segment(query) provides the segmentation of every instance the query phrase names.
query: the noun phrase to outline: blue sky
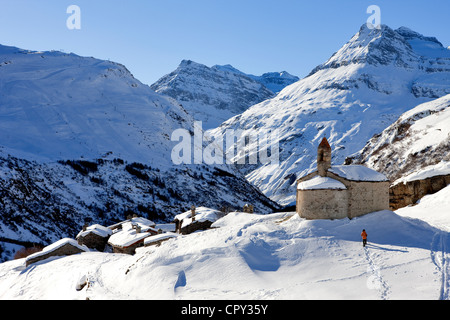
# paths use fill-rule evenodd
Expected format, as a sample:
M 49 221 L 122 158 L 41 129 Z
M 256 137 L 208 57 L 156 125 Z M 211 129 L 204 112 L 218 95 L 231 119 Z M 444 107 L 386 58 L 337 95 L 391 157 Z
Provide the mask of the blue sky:
M 369 0 L 320 0 L 310 1 L 288 0 L 76 0 L 0 0 L 0 44 L 35 50 L 59 50 L 123 63 L 142 82 L 150 84 L 176 68 L 182 59 L 189 59 L 211 66 L 215 64 L 230 64 L 245 72 L 259 75 L 265 72 L 285 70 L 303 78 L 317 65 L 325 61 L 354 35 L 370 16 L 366 12 L 369 5 L 378 5 L 381 10 L 381 22 L 393 28 L 406 26 L 427 36 L 434 36 L 446 46 L 450 46 L 450 0 Z M 81 30 L 70 30 L 65 26 L 70 14 L 66 13 L 67 7 L 73 4 L 81 8 Z

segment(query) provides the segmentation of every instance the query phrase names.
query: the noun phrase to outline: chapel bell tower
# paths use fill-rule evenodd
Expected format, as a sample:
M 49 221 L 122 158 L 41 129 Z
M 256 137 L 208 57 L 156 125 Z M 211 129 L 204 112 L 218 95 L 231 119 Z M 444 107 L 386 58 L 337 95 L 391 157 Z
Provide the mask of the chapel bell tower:
M 319 145 L 317 157 L 317 163 L 318 171 L 320 176 L 324 177 L 326 176 L 326 172 L 330 167 L 331 169 L 331 148 L 326 138 L 325 136 Z

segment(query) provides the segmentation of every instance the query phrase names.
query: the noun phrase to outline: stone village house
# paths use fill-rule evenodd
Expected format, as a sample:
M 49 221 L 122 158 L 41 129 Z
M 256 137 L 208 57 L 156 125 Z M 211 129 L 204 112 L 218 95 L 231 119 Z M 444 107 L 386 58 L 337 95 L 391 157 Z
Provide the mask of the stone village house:
M 191 210 L 177 215 L 174 217 L 175 229 L 176 232 L 184 235 L 192 233 L 199 230 L 205 230 L 209 229 L 214 222 L 221 216 L 221 212 L 217 210 L 204 207 L 199 207 L 191 206 Z
M 384 210 L 389 210 L 389 180 L 381 173 L 360 165 L 345 165 L 331 166 L 331 148 L 326 138 L 323 138 L 318 148 L 317 163 L 317 170 L 297 180 L 296 210 L 300 217 L 307 219 L 333 219 L 352 218 L 364 215 L 372 212 Z

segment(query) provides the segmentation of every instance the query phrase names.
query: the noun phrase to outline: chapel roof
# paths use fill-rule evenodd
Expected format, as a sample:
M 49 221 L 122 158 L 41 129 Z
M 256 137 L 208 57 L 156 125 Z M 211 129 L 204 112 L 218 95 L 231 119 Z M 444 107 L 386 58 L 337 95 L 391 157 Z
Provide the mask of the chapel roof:
M 313 190 L 328 189 L 343 190 L 347 189 L 343 183 L 334 179 L 327 177 L 316 176 L 311 179 L 302 182 L 297 185 L 297 189 L 300 190 Z
M 325 138 L 327 137 L 324 137 L 319 145 L 319 147 L 325 147 L 331 149 L 331 147 L 327 139 Z
M 331 167 L 328 171 L 339 176 L 348 180 L 355 181 L 365 181 L 374 182 L 389 181 L 385 175 L 372 169 L 366 167 L 361 165 L 336 165 Z

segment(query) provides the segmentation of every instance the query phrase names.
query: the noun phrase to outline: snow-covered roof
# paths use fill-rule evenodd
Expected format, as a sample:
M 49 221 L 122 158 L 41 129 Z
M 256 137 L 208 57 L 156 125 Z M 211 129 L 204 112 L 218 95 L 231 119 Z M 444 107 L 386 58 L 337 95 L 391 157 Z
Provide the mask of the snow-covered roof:
M 213 209 L 205 207 L 198 207 L 195 211 L 195 221 L 201 222 L 205 221 L 209 221 L 214 222 L 218 219 L 220 212 L 220 211 Z M 175 220 L 183 221 L 182 226 L 180 227 L 184 227 L 192 223 L 191 212 L 190 210 L 189 210 L 174 217 Z
M 347 189 L 343 183 L 334 179 L 327 177 L 325 177 L 317 176 L 309 180 L 305 181 L 304 181 L 298 184 L 297 189 L 300 190 L 308 190 L 329 189 L 336 189 L 343 190 Z
M 131 224 L 129 225 L 136 225 L 140 227 L 142 232 L 146 232 L 151 230 L 156 232 L 157 231 L 153 228 L 157 225 L 152 221 L 142 217 L 131 218 Z
M 131 219 L 131 222 L 134 223 L 145 226 L 154 227 L 156 224 L 152 221 L 148 219 L 141 217 L 135 217 Z
M 130 246 L 152 235 L 152 234 L 147 232 L 143 232 L 137 233 L 135 229 L 134 231 L 133 229 L 131 230 L 122 230 L 113 234 L 108 240 L 108 244 L 117 247 L 125 248 Z
M 388 181 L 387 177 L 381 173 L 374 170 L 361 165 L 337 165 L 331 167 L 328 171 L 348 180 L 357 181 L 368 181 L 373 182 Z
M 64 238 L 50 245 L 45 247 L 42 251 L 29 255 L 26 259 L 28 260 L 44 255 L 57 249 L 67 244 L 69 244 L 73 246 L 74 247 L 78 248 L 83 251 L 87 252 L 91 251 L 90 250 L 87 246 L 78 244 L 79 243 L 75 240 L 70 238 Z
M 77 236 L 76 238 L 81 237 L 83 237 L 90 233 L 94 233 L 104 238 L 109 236 L 112 234 L 112 230 L 108 228 L 98 224 L 94 224 L 94 225 L 87 227 L 85 231 L 81 231 Z
M 153 229 L 156 225 L 154 222 L 148 219 L 141 217 L 135 217 L 128 220 L 123 221 L 110 226 L 108 228 L 113 230 L 120 226 L 122 226 L 122 228 L 131 229 L 133 224 L 138 226 L 141 227 L 141 231 L 148 231 L 149 229 Z
M 156 234 L 157 230 L 150 226 L 148 226 L 149 222 L 153 225 L 155 224 L 148 219 L 142 218 L 134 218 L 121 224 L 123 229 L 116 229 L 109 239 L 107 244 L 117 247 L 125 248 L 138 242 L 152 235 L 150 231 Z M 141 227 L 141 232 L 137 233 L 136 229 L 132 226 L 137 226 Z
M 179 236 L 179 234 L 171 232 L 165 232 L 167 233 L 156 234 L 158 235 L 153 235 L 149 237 L 144 240 L 144 245 L 152 243 L 158 241 L 165 240 L 170 238 L 174 238 Z

